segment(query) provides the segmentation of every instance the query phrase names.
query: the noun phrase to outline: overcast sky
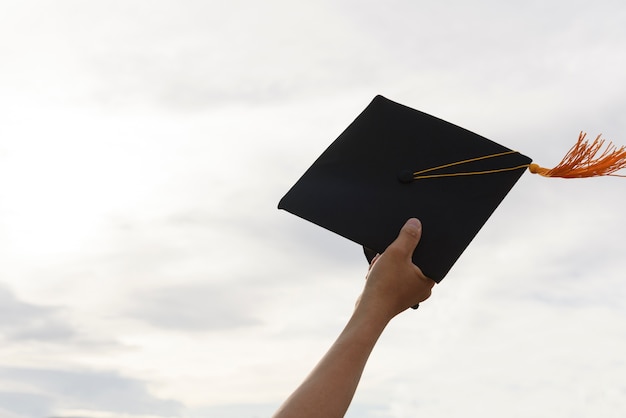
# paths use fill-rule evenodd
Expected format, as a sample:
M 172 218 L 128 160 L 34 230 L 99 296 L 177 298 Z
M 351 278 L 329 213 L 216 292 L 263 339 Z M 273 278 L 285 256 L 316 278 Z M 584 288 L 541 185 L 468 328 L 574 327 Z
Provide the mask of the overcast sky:
M 145 0 L 69 1 L 24 0 L 3 3 L 0 9 L 0 418 L 159 418 L 268 417 L 307 374 L 341 330 L 360 291 L 367 265 L 358 246 L 276 208 L 278 201 L 306 169 L 377 94 L 447 120 L 529 155 L 542 166 L 555 166 L 583 131 L 626 145 L 626 8 L 622 0 L 566 1 L 425 0 L 355 1 Z M 433 295 L 418 311 L 404 313 L 389 326 L 373 353 L 348 417 L 622 417 L 626 408 L 626 258 L 624 254 L 626 181 L 618 178 L 552 181 L 526 173 Z

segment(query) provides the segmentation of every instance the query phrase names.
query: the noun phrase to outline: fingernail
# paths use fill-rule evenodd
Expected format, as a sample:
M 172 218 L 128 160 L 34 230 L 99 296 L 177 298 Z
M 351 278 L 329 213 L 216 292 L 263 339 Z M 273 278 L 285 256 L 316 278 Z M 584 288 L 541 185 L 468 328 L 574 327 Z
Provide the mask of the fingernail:
M 407 225 L 413 226 L 419 229 L 421 229 L 422 226 L 420 221 L 419 220 L 415 218 L 412 218 L 407 221 Z

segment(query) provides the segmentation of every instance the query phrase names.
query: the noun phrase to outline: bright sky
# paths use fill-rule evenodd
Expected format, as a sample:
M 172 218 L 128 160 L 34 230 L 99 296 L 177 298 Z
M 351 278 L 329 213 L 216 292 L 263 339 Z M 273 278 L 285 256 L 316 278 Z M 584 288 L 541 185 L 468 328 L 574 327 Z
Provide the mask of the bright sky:
M 626 9 L 620 0 L 507 2 L 491 0 L 291 1 L 111 0 L 104 2 L 25 0 L 4 3 L 0 11 L 0 418 L 157 418 L 268 417 L 309 371 L 340 332 L 362 287 L 366 264 L 358 246 L 276 208 L 279 199 L 318 156 L 377 94 L 453 122 L 530 156 L 543 166 L 555 165 L 583 131 L 626 145 Z M 525 174 L 434 294 L 418 311 L 402 314 L 389 327 L 372 355 L 348 417 L 622 417 L 626 406 L 626 259 L 624 255 L 626 184 L 623 179 L 550 180 Z

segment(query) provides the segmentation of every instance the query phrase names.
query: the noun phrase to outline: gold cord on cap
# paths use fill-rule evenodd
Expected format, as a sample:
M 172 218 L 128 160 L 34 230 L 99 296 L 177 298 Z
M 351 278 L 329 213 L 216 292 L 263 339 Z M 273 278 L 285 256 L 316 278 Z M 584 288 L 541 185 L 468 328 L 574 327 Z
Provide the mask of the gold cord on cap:
M 423 174 L 453 166 L 474 162 L 490 158 L 494 158 L 506 155 L 517 153 L 517 151 L 513 151 L 509 151 L 472 158 L 443 165 L 422 170 L 413 173 L 413 180 L 446 177 L 461 176 L 476 175 L 489 174 L 507 171 L 510 171 L 528 167 L 528 164 L 512 167 L 479 171 L 462 172 L 438 174 Z
M 577 142 L 569 151 L 560 163 L 552 169 L 544 168 L 535 163 L 490 170 L 435 174 L 426 174 L 437 170 L 481 160 L 517 153 L 517 151 L 509 151 L 468 159 L 413 172 L 413 180 L 446 177 L 476 175 L 489 174 L 516 170 L 522 168 L 528 168 L 531 173 L 547 177 L 570 178 L 580 178 L 602 176 L 626 177 L 626 175 L 613 174 L 618 170 L 626 168 L 626 145 L 618 148 L 610 141 L 601 153 L 605 141 L 599 134 L 591 144 L 585 140 L 586 134 L 581 132 Z

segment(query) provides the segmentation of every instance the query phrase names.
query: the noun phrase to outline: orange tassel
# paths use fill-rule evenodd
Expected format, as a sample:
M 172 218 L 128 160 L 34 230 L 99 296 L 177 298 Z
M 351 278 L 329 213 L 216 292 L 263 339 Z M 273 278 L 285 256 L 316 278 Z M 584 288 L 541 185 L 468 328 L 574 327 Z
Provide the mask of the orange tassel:
M 546 177 L 579 178 L 601 176 L 609 176 L 626 177 L 623 175 L 612 174 L 615 172 L 626 167 L 626 146 L 618 148 L 610 142 L 608 144 L 605 150 L 599 153 L 605 142 L 600 135 L 590 144 L 585 139 L 586 134 L 581 132 L 577 142 L 558 165 L 552 169 L 547 169 L 535 164 L 530 164 L 529 169 L 532 173 L 538 174 Z

